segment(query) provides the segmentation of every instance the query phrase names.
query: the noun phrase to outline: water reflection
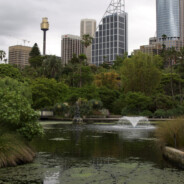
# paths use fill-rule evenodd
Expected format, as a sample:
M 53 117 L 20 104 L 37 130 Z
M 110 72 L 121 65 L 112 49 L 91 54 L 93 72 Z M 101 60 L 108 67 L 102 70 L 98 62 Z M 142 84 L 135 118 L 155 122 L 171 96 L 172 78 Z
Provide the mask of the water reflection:
M 0 183 L 22 184 L 25 183 L 33 184 L 37 183 L 50 184 L 98 184 L 102 183 L 109 184 L 152 184 L 154 183 L 161 184 L 165 183 L 170 184 L 182 184 L 184 179 L 184 172 L 176 169 L 172 167 L 162 159 L 162 156 L 156 146 L 154 138 L 154 128 L 144 129 L 144 130 L 140 127 L 136 129 L 132 129 L 128 128 L 124 129 L 119 128 L 114 125 L 109 126 L 103 125 L 92 125 L 80 126 L 66 125 L 60 126 L 58 125 L 46 130 L 45 137 L 36 139 L 31 143 L 39 153 L 38 153 L 34 163 L 14 168 L 10 168 L 0 169 Z

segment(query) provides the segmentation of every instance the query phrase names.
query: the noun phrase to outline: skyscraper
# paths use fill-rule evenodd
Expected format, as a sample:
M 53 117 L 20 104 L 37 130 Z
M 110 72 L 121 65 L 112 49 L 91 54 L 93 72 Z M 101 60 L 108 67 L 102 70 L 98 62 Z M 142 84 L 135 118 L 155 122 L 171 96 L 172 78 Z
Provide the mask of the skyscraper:
M 92 50 L 92 63 L 96 65 L 102 64 L 104 62 L 113 62 L 116 58 L 118 55 L 123 56 L 124 53 L 128 51 L 128 30 L 127 32 L 128 24 L 128 18 L 127 14 L 124 9 L 124 1 L 118 0 L 111 0 L 111 2 L 100 24 L 99 25 L 97 30 L 95 34 L 95 38 L 93 39 Z
M 184 46 L 184 0 L 180 0 L 180 38 L 182 42 L 182 46 Z
M 156 4 L 157 22 L 157 37 L 158 41 L 161 41 L 162 40 L 162 36 L 165 35 L 167 36 L 166 43 L 168 39 L 170 42 L 170 44 L 172 39 L 174 45 L 178 39 L 179 40 L 183 42 L 184 36 L 184 0 L 156 0 Z M 173 46 L 172 45 L 172 44 L 169 45 Z
M 27 46 L 17 45 L 13 46 L 10 46 L 9 49 L 9 64 L 20 66 L 21 68 L 25 68 L 24 67 L 29 65 L 29 53 L 30 53 L 32 48 Z
M 75 53 L 77 57 L 78 56 L 83 53 L 83 46 L 81 42 L 81 38 L 79 36 L 71 35 L 67 34 L 69 35 L 63 35 L 62 38 L 62 59 L 63 65 L 69 64 L 68 63 L 68 61 L 70 61 Z
M 80 27 L 81 27 L 80 29 L 80 33 L 81 39 L 83 35 L 88 34 L 93 37 L 95 33 L 96 29 L 96 20 L 92 19 L 82 19 L 81 22 Z M 88 63 L 91 63 L 92 45 L 90 45 L 87 49 L 83 48 L 85 49 L 84 53 L 86 54 L 88 61 Z

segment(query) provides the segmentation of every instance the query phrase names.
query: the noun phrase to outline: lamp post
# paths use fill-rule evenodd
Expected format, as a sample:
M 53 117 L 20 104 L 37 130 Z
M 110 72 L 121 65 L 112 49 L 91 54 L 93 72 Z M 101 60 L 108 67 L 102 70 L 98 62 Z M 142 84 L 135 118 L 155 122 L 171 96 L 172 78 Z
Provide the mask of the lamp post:
M 43 32 L 43 55 L 46 55 L 46 31 L 50 29 L 49 28 L 48 18 L 44 17 L 43 19 L 42 17 L 41 29 Z

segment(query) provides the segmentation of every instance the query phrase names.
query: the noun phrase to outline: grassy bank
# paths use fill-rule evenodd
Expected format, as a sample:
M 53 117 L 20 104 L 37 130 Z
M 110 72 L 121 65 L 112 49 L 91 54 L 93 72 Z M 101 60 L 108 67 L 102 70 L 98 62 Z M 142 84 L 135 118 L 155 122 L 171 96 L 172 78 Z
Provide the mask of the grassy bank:
M 182 150 L 184 149 L 184 122 L 183 117 L 182 119 L 178 119 L 170 121 L 168 121 L 161 123 L 158 125 L 158 129 L 156 131 L 156 135 L 159 140 L 160 144 L 163 146 L 167 146 L 176 148 Z
M 0 136 L 0 168 L 10 166 L 15 166 L 21 164 L 32 162 L 33 158 L 34 158 L 35 154 L 21 137 L 17 135 L 13 134 L 4 134 Z

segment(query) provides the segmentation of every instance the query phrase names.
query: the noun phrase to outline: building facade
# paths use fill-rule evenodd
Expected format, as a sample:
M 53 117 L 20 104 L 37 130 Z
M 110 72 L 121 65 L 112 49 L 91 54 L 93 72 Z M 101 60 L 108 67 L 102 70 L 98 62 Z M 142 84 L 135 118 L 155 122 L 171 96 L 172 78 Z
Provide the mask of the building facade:
M 61 52 L 63 65 L 67 65 L 68 63 L 72 58 L 75 53 L 77 57 L 78 56 L 84 52 L 84 48 L 81 42 L 81 37 L 75 35 L 71 35 L 67 34 L 69 35 L 64 35 L 63 34 L 61 43 L 62 47 Z
M 80 35 L 82 39 L 82 36 L 87 34 L 91 36 L 92 37 L 93 37 L 96 31 L 96 20 L 92 19 L 82 19 L 80 25 Z M 86 54 L 88 63 L 91 63 L 92 57 L 92 45 L 88 46 L 87 48 L 88 49 L 84 48 L 84 53 Z
M 158 40 L 162 40 L 162 35 L 166 35 L 167 37 L 167 39 L 174 40 L 178 40 L 180 37 L 180 0 L 156 0 L 156 5 L 157 23 L 157 36 Z
M 180 39 L 182 43 L 182 47 L 184 47 L 184 0 L 180 0 Z
M 31 52 L 32 48 L 33 47 L 24 46 L 20 45 L 16 45 L 14 46 L 10 46 L 9 49 L 9 64 L 20 66 L 22 68 L 26 67 L 24 66 L 28 66 L 30 65 L 29 62 L 29 53 Z
M 100 24 L 99 25 L 94 37 L 92 47 L 92 63 L 98 66 L 104 62 L 109 62 L 113 63 L 117 56 L 123 56 L 124 53 L 128 51 L 128 30 L 127 32 L 128 26 L 128 16 L 126 12 L 125 14 L 124 7 L 124 2 L 122 5 L 122 2 L 113 0 L 109 6 Z

